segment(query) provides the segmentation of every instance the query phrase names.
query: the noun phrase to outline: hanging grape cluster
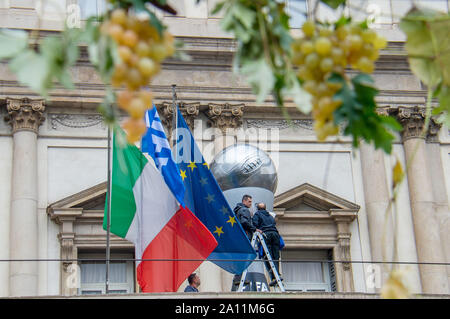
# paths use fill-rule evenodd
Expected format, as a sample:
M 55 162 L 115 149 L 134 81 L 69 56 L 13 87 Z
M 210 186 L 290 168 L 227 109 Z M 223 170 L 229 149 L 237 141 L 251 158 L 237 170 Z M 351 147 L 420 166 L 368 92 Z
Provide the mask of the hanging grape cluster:
M 327 81 L 333 72 L 344 75 L 346 67 L 350 66 L 354 69 L 366 73 L 373 73 L 374 65 L 379 56 L 379 50 L 386 47 L 386 39 L 380 36 L 374 31 L 364 27 L 360 24 L 344 24 L 333 29 L 319 25 L 308 19 L 302 26 L 303 36 L 295 40 L 292 45 L 293 53 L 292 63 L 298 67 L 297 77 L 303 82 L 303 88 L 309 92 L 312 96 L 314 127 L 318 140 L 322 141 L 331 135 L 337 135 L 339 130 L 333 120 L 333 113 L 343 102 L 339 100 L 334 100 L 333 95 L 341 88 L 338 84 Z
M 117 8 L 112 11 L 108 19 L 103 22 L 101 27 L 101 31 L 109 35 L 117 44 L 119 57 L 121 61 L 114 66 L 114 72 L 112 76 L 111 83 L 114 88 L 119 88 L 125 86 L 125 89 L 117 93 L 117 102 L 120 108 L 124 110 L 129 114 L 129 118 L 124 122 L 123 127 L 127 133 L 128 141 L 133 143 L 139 140 L 146 130 L 144 118 L 145 111 L 152 106 L 152 94 L 143 88 L 150 83 L 150 81 L 160 70 L 162 61 L 167 57 L 173 55 L 175 49 L 173 36 L 166 31 L 161 36 L 158 32 L 147 20 L 141 20 L 135 15 L 122 8 Z

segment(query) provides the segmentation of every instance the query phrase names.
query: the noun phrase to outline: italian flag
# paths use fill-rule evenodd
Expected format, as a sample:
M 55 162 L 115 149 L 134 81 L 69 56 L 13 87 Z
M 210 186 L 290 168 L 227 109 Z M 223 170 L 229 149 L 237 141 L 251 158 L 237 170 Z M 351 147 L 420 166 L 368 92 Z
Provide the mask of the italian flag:
M 179 205 L 160 173 L 138 148 L 127 143 L 124 132 L 118 128 L 113 136 L 111 186 L 111 194 L 107 195 L 103 227 L 107 230 L 107 218 L 108 196 L 111 195 L 110 232 L 134 243 L 138 282 L 143 292 L 175 292 L 186 278 L 202 263 L 217 246 L 217 242 L 211 233 L 195 216 L 190 210 Z

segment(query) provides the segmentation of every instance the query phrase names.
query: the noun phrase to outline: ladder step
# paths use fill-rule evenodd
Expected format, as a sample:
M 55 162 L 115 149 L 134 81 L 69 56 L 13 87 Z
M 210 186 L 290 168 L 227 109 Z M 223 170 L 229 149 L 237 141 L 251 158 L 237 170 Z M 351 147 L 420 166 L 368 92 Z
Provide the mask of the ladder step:
M 258 239 L 260 241 L 258 242 L 262 245 L 265 256 L 267 260 L 268 261 L 273 274 L 275 277 L 276 282 L 279 288 L 282 292 L 285 292 L 285 288 L 283 283 L 274 264 L 262 234 L 258 232 L 255 232 L 252 237 L 251 246 L 257 250 L 257 247 L 254 247 Z M 247 269 L 245 269 L 241 276 L 240 284 L 239 285 L 238 292 L 242 292 L 243 291 L 245 279 L 248 271 L 248 267 Z

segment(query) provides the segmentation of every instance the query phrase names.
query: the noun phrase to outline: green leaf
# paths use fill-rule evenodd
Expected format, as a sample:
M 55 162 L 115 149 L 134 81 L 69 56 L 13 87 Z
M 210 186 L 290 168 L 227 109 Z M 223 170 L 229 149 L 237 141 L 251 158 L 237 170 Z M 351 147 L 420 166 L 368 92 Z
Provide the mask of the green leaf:
M 294 102 L 299 110 L 305 114 L 307 114 L 311 111 L 312 107 L 312 96 L 305 90 L 301 86 L 294 74 L 289 74 L 286 78 L 286 83 L 287 81 L 286 87 L 282 91 L 283 95 L 293 98 Z
M 333 99 L 342 101 L 341 105 L 333 114 L 335 125 L 344 124 L 344 135 L 351 135 L 353 139 L 353 146 L 358 147 L 360 137 L 368 142 L 374 141 L 375 148 L 380 148 L 389 154 L 392 150 L 393 135 L 388 132 L 387 128 L 395 130 L 401 130 L 401 126 L 394 118 L 390 117 L 382 116 L 376 113 L 376 108 L 375 97 L 379 91 L 373 87 L 373 80 L 368 74 L 360 73 L 351 80 L 352 87 L 341 74 L 333 73 L 328 82 L 337 83 L 341 84 L 341 89 L 334 95 Z
M 240 73 L 246 77 L 248 82 L 252 87 L 254 92 L 257 96 L 257 103 L 263 102 L 266 97 L 272 90 L 274 86 L 275 82 L 275 78 L 270 67 L 266 62 L 264 58 L 261 58 L 255 61 L 249 61 L 242 66 Z
M 428 86 L 433 87 L 443 80 L 446 85 L 450 85 L 450 38 L 448 35 L 450 28 L 450 15 L 446 14 L 430 9 L 423 9 L 413 8 L 401 21 L 400 26 L 401 30 L 407 35 L 407 40 L 405 46 L 409 56 L 410 67 L 414 74 L 424 83 Z
M 11 60 L 9 66 L 11 70 L 16 76 L 19 82 L 29 87 L 34 91 L 45 97 L 47 96 L 47 91 L 51 84 L 51 79 L 49 75 L 49 67 L 47 59 L 31 50 L 25 50 Z
M 319 0 L 323 3 L 334 9 L 337 9 L 340 5 L 345 4 L 346 0 Z
M 28 42 L 28 33 L 22 30 L 0 29 L 0 59 L 9 58 L 14 57 L 22 51 L 27 48 Z
M 245 28 L 250 29 L 251 29 L 256 19 L 256 13 L 239 3 L 238 3 L 232 7 L 232 11 L 235 18 L 241 22 Z
M 226 2 L 224 1 L 220 2 L 218 2 L 215 6 L 211 12 L 211 15 L 215 15 L 219 13 L 222 9 L 224 6 Z
M 438 119 L 438 122 L 443 124 L 448 128 L 450 128 L 450 87 L 446 86 L 441 86 L 437 95 L 437 97 L 439 100 L 439 107 L 433 109 L 433 115 L 439 115 Z

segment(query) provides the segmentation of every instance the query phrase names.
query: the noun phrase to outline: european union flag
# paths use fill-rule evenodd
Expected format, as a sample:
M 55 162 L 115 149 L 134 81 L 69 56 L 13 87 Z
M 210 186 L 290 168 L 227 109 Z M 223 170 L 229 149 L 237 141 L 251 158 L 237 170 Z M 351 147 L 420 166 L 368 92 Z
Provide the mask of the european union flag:
M 178 164 L 185 189 L 184 203 L 201 221 L 211 232 L 216 238 L 218 245 L 208 258 L 214 263 L 228 272 L 235 274 L 241 274 L 257 256 L 249 241 L 241 225 L 226 200 L 221 190 L 203 157 L 180 111 L 178 110 L 177 132 L 176 130 L 177 142 L 174 149 L 175 155 L 175 160 Z

